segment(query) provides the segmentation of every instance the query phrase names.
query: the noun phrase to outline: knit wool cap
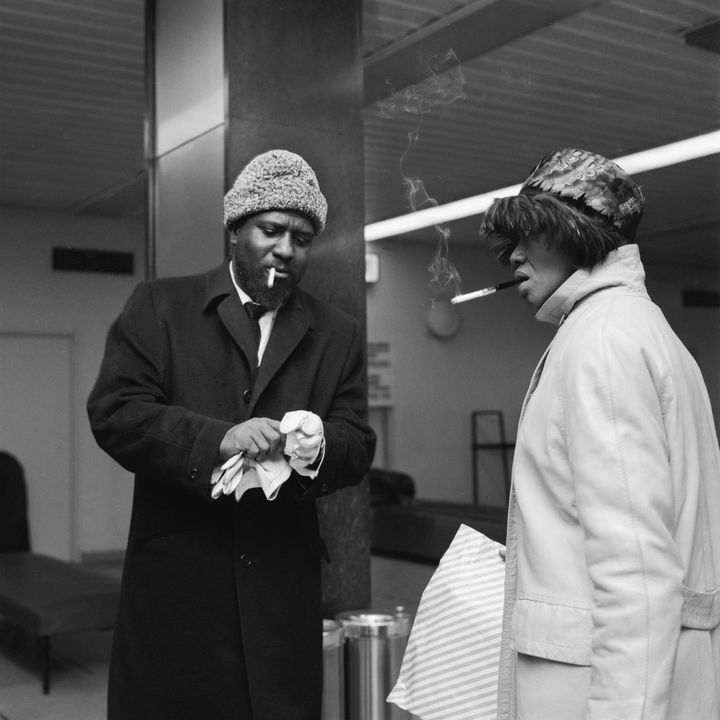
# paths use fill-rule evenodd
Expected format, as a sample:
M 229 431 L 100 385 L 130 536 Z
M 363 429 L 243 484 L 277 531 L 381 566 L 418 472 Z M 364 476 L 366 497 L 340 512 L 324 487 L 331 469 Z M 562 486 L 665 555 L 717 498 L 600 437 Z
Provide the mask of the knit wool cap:
M 629 240 L 633 239 L 643 213 L 644 199 L 641 189 L 624 170 L 614 162 L 598 154 L 574 148 L 566 148 L 548 154 L 536 167 L 523 184 L 520 193 L 529 195 L 538 192 L 549 193 L 559 198 L 575 201 L 598 213 L 624 237 Z
M 315 173 L 303 158 L 296 154 L 286 150 L 277 149 L 268 151 L 253 158 L 238 175 L 233 185 L 224 197 L 224 225 L 229 229 L 239 219 L 250 215 L 273 210 L 294 210 L 306 215 L 313 221 L 318 234 L 324 230 L 327 216 L 327 202 L 319 187 Z

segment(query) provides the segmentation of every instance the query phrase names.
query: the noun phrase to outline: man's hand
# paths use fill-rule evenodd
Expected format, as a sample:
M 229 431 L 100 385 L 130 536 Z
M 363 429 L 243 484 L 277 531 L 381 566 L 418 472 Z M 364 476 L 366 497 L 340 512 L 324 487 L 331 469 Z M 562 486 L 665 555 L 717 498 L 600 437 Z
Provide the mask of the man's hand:
M 223 461 L 239 453 L 244 453 L 245 457 L 260 462 L 271 456 L 278 454 L 283 448 L 285 440 L 284 434 L 280 432 L 280 422 L 269 418 L 253 418 L 230 428 L 221 442 L 219 452 L 220 457 Z

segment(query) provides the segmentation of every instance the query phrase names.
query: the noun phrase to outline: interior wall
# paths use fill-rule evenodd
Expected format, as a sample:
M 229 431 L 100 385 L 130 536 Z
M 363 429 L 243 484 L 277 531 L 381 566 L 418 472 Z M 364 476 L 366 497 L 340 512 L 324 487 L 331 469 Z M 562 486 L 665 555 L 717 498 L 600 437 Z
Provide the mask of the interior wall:
M 458 305 L 460 327 L 453 337 L 438 340 L 427 328 L 426 318 L 430 303 L 428 266 L 434 252 L 433 245 L 390 239 L 368 244 L 367 249 L 380 255 L 380 279 L 367 288 L 368 341 L 390 343 L 392 362 L 392 400 L 387 410 L 373 413 L 377 425 L 383 416 L 388 426 L 388 447 L 386 451 L 389 468 L 410 474 L 416 482 L 417 497 L 456 502 L 472 501 L 472 464 L 470 416 L 474 410 L 495 409 L 503 410 L 507 435 L 513 441 L 522 401 L 534 367 L 555 331 L 553 327 L 535 320 L 533 309 L 522 301 L 513 289 Z M 682 303 L 683 274 L 672 280 L 648 281 L 648 289 L 686 345 L 692 350 L 704 373 L 714 407 L 716 426 L 720 417 L 719 369 L 720 357 L 720 308 L 683 308 Z M 507 279 L 510 272 L 497 265 L 486 249 L 451 244 L 450 258 L 461 274 L 463 293 Z M 495 474 L 500 471 L 494 465 L 486 470 Z
M 100 450 L 92 437 L 85 409 L 85 402 L 98 372 L 108 328 L 141 276 L 144 268 L 145 225 L 142 219 L 116 220 L 75 216 L 69 214 L 0 208 L 0 224 L 3 228 L 3 238 L 0 244 L 0 333 L 12 333 L 66 336 L 72 338 L 76 364 L 70 412 L 75 431 L 71 450 L 76 500 L 73 559 L 78 559 L 87 554 L 111 552 L 124 548 L 127 535 L 132 488 L 132 477 Z M 52 248 L 58 246 L 133 252 L 135 273 L 131 275 L 59 271 L 51 270 Z M 23 408 L 17 408 L 17 424 L 24 422 Z M 33 435 L 34 427 L 27 427 L 26 434 Z
M 490 409 L 503 411 L 507 437 L 513 439 L 526 386 L 537 362 L 552 334 L 552 328 L 534 320 L 528 309 L 511 290 L 456 306 L 460 322 L 458 331 L 448 339 L 437 338 L 429 331 L 426 320 L 432 297 L 428 284 L 430 277 L 428 270 L 434 251 L 432 244 L 421 244 L 390 239 L 368 244 L 368 250 L 379 253 L 380 280 L 367 289 L 368 342 L 389 342 L 391 346 L 393 398 L 388 411 L 389 447 L 387 453 L 392 469 L 410 474 L 415 481 L 418 496 L 423 498 L 470 503 L 472 495 L 471 412 Z M 450 258 L 461 275 L 463 292 L 467 292 L 507 279 L 511 273 L 496 264 L 490 254 L 478 248 L 458 245 L 451 248 Z

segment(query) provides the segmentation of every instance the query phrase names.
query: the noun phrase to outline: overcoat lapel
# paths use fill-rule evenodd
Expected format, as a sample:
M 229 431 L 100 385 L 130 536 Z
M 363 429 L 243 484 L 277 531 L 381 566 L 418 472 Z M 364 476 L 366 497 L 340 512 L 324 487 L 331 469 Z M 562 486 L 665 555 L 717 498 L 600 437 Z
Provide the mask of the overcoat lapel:
M 292 297 L 278 312 L 262 362 L 255 376 L 252 399 L 247 411 L 250 415 L 259 397 L 277 372 L 288 359 L 314 322 L 311 310 L 303 299 L 302 291 L 296 290 Z M 234 341 L 241 349 L 247 359 L 251 372 L 255 370 L 257 362 L 257 349 L 250 321 L 240 302 L 230 276 L 228 264 L 224 264 L 207 274 L 207 279 L 205 307 L 209 308 L 217 302 L 218 315 Z
M 300 294 L 296 291 L 290 301 L 279 311 L 267 346 L 256 378 L 251 409 L 273 377 L 286 361 L 313 324 L 310 310 L 302 301 Z
M 254 369 L 257 363 L 257 349 L 250 321 L 238 297 L 226 296 L 218 306 L 218 313 L 223 323 L 235 342 L 240 346 L 248 361 L 249 367 Z
M 236 344 L 240 347 L 247 359 L 251 372 L 255 369 L 257 362 L 257 351 L 253 331 L 248 317 L 242 306 L 231 280 L 228 260 L 220 266 L 207 274 L 205 309 L 207 310 L 217 303 L 217 311 L 221 320 Z

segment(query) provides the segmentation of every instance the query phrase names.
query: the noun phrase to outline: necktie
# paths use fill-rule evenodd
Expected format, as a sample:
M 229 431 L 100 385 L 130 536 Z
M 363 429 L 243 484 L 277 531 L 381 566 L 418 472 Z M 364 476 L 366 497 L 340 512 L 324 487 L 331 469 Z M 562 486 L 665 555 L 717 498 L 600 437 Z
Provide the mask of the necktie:
M 256 346 L 259 346 L 260 338 L 259 318 L 271 309 L 264 305 L 250 301 L 243 305 L 250 320 L 250 322 L 253 332 Z

